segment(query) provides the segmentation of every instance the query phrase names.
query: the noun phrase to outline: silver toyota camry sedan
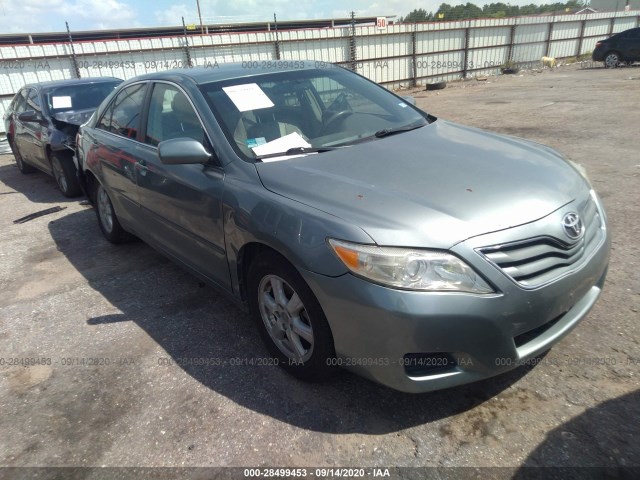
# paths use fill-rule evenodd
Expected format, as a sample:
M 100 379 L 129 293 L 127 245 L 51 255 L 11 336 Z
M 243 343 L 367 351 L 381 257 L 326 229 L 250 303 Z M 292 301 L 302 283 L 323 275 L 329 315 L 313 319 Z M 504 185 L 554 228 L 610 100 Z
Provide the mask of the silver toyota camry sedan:
M 550 349 L 582 320 L 599 297 L 606 277 L 610 245 L 603 206 L 581 168 L 550 148 L 526 140 L 498 135 L 436 118 L 367 79 L 339 67 L 300 61 L 260 65 L 231 64 L 150 74 L 123 82 L 102 104 L 78 135 L 78 157 L 84 188 L 95 205 L 100 228 L 108 240 L 116 244 L 138 236 L 188 270 L 239 300 L 249 308 L 273 360 L 296 377 L 311 380 L 325 378 L 341 366 L 400 391 L 424 392 L 479 380 L 510 370 Z

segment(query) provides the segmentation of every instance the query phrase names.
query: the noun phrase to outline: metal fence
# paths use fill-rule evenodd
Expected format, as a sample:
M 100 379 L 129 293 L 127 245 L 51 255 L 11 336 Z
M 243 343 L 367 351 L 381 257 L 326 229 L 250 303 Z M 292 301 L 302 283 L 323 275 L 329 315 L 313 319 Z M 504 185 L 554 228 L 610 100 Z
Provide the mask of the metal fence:
M 495 73 L 508 61 L 522 65 L 539 65 L 541 56 L 561 58 L 578 56 L 591 52 L 598 40 L 639 25 L 640 11 L 553 16 L 538 16 L 441 22 L 395 24 L 386 27 L 349 25 L 331 28 L 235 33 L 223 33 L 153 38 L 15 45 L 0 46 L 0 114 L 3 115 L 13 95 L 26 83 L 79 77 L 113 76 L 125 79 L 146 73 L 175 68 L 198 66 L 213 68 L 228 62 L 242 62 L 247 69 L 256 68 L 264 63 L 302 61 L 320 66 L 335 63 L 348 67 L 369 78 L 390 88 L 417 86 L 432 81 L 451 80 Z

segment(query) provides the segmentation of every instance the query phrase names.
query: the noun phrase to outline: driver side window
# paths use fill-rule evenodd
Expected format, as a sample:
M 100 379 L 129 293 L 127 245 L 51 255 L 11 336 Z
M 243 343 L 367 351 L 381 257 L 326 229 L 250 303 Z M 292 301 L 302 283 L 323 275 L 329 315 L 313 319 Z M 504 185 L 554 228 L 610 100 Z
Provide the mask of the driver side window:
M 26 96 L 27 92 L 24 88 L 16 97 L 13 107 L 14 112 L 17 114 L 24 112 L 26 109 Z
M 38 92 L 34 89 L 30 89 L 28 94 L 27 103 L 27 107 L 29 110 L 33 110 L 40 114 L 42 109 L 40 99 Z
M 149 109 L 146 132 L 144 142 L 155 147 L 162 141 L 177 138 L 193 138 L 207 147 L 206 134 L 194 109 L 186 95 L 176 87 L 170 84 L 156 83 L 153 88 Z

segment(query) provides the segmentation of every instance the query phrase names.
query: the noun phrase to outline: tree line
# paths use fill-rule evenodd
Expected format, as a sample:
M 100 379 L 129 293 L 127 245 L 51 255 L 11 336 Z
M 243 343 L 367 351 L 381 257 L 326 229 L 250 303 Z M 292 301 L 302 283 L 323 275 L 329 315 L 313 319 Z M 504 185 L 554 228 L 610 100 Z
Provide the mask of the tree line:
M 481 8 L 473 3 L 469 3 L 453 6 L 446 3 L 442 3 L 436 12 L 428 12 L 424 9 L 416 9 L 412 11 L 404 17 L 400 17 L 399 22 L 449 21 L 482 18 L 499 18 L 557 12 L 571 12 L 577 9 L 581 9 L 586 5 L 586 1 L 582 0 L 570 0 L 564 3 L 559 2 L 540 5 L 531 4 L 523 6 L 511 5 L 499 2 L 497 3 L 486 4 Z

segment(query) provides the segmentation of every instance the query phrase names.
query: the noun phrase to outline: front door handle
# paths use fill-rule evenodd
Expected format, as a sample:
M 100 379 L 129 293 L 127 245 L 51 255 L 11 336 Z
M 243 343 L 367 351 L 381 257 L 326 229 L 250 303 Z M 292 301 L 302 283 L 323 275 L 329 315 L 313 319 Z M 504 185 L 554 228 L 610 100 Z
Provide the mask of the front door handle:
M 141 176 L 146 176 L 148 169 L 146 160 L 142 159 L 141 159 L 137 161 L 137 164 L 138 170 Z

